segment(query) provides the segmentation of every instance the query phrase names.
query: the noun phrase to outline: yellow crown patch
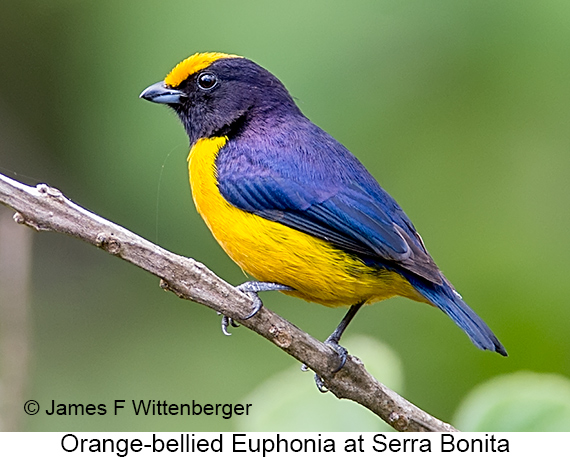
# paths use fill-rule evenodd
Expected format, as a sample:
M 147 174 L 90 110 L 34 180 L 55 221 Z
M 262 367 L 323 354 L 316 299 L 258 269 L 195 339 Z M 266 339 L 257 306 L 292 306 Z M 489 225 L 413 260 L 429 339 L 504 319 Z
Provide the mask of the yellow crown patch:
M 197 53 L 182 61 L 173 68 L 164 80 L 165 84 L 173 88 L 177 87 L 179 85 L 190 76 L 203 69 L 206 68 L 214 62 L 223 58 L 243 58 L 240 56 L 216 52 L 208 52 L 206 53 Z

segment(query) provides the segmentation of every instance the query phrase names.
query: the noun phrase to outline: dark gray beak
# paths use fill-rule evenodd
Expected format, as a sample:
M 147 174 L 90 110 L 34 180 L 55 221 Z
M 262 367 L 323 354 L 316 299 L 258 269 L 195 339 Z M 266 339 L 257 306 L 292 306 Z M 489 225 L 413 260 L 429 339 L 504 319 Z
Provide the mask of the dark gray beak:
M 181 104 L 186 97 L 184 92 L 167 87 L 162 80 L 148 87 L 138 97 L 155 103 L 168 104 Z

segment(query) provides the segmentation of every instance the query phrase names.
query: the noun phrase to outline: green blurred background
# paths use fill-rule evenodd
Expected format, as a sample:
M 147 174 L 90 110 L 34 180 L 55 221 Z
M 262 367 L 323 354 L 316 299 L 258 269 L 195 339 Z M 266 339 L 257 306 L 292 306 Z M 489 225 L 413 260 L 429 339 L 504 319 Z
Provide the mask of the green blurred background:
M 166 109 L 137 99 L 142 89 L 159 80 L 180 60 L 198 51 L 221 51 L 247 56 L 280 77 L 305 114 L 355 153 L 411 217 L 436 261 L 469 304 L 483 317 L 508 349 L 509 358 L 477 350 L 449 318 L 429 307 L 398 298 L 364 309 L 347 333 L 372 336 L 392 349 L 402 363 L 404 396 L 440 419 L 450 422 L 461 400 L 476 385 L 494 376 L 523 370 L 570 375 L 570 259 L 570 4 L 565 1 L 331 1 L 150 1 L 4 0 L 0 25 L 0 171 L 29 184 L 46 181 L 83 206 L 175 252 L 195 258 L 235 285 L 246 279 L 215 242 L 194 209 L 187 180 L 187 138 L 176 117 Z M 161 291 L 157 279 L 97 249 L 58 234 L 34 234 L 31 279 L 31 359 L 25 396 L 47 407 L 49 402 L 111 404 L 114 399 L 156 399 L 175 403 L 240 402 L 267 379 L 298 364 L 280 350 L 245 329 L 236 329 L 232 338 L 222 336 L 216 313 Z M 236 430 L 237 420 L 208 417 L 137 417 L 132 414 L 51 418 L 42 412 L 22 419 L 21 429 L 33 431 Z M 273 293 L 262 296 L 267 306 L 318 338 L 325 339 L 345 313 Z M 316 430 L 327 409 L 311 408 Z M 312 376 L 297 369 L 300 381 L 311 386 Z M 277 386 L 270 391 L 276 400 L 282 396 Z

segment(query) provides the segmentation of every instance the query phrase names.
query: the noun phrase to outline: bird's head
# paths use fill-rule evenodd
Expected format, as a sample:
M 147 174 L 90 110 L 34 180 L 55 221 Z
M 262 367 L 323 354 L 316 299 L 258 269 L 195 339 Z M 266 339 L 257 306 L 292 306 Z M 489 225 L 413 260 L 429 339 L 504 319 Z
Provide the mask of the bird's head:
M 285 116 L 300 113 L 288 92 L 280 81 L 268 71 L 251 61 L 239 56 L 220 53 L 197 53 L 182 61 L 171 70 L 164 80 L 150 86 L 141 93 L 140 98 L 170 106 L 179 116 L 188 134 L 191 144 L 195 143 L 198 139 L 216 136 L 239 134 L 243 127 L 254 120 L 259 124 L 277 122 Z

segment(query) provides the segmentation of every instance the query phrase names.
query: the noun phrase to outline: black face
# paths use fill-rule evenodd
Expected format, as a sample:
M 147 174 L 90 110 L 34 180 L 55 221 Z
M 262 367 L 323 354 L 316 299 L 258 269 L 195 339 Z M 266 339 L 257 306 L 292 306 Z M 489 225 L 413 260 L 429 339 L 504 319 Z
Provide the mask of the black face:
M 225 135 L 231 136 L 238 135 L 244 125 L 255 118 L 256 122 L 267 122 L 271 119 L 279 118 L 286 114 L 301 114 L 281 82 L 269 72 L 256 64 L 244 58 L 224 58 L 214 62 L 206 68 L 190 76 L 175 88 L 184 94 L 179 103 L 169 104 L 176 112 L 182 121 L 189 136 L 191 144 L 201 138 Z

